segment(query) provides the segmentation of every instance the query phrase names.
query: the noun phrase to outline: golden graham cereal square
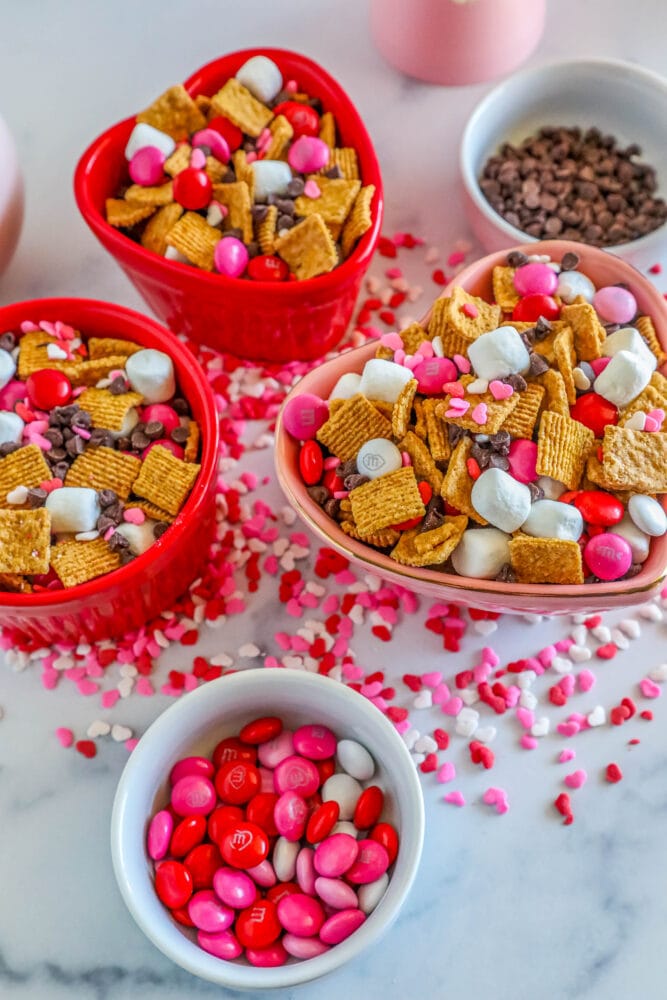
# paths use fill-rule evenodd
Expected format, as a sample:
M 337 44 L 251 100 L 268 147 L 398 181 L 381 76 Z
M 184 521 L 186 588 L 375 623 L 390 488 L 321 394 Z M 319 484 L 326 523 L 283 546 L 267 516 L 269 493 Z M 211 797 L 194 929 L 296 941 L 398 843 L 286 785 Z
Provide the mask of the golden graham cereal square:
M 175 202 L 158 210 L 145 226 L 141 236 L 141 245 L 164 257 L 168 243 L 168 234 L 183 214 L 183 208 Z
M 196 461 L 199 453 L 200 431 L 199 426 L 195 420 L 190 419 L 188 426 L 188 436 L 184 445 L 184 453 L 183 458 L 186 463 L 191 463 Z
M 463 400 L 469 403 L 469 408 L 465 413 L 459 416 L 447 416 L 453 396 L 448 395 L 436 407 L 435 412 L 441 419 L 474 433 L 495 434 L 501 427 L 505 421 L 519 403 L 520 393 L 514 392 L 505 399 L 495 399 L 490 391 L 479 394 L 465 394 Z M 478 417 L 484 415 L 477 409 L 481 404 L 485 409 L 486 419 L 481 423 L 473 418 L 473 413 Z M 460 380 L 466 389 L 474 380 L 469 376 L 465 376 Z
M 667 359 L 667 355 L 658 337 L 651 317 L 647 315 L 637 317 L 634 323 L 635 327 L 640 333 L 649 348 L 655 356 L 660 367 Z
M 330 412 L 329 418 L 319 429 L 316 436 L 318 441 L 343 462 L 356 458 L 358 451 L 365 442 L 374 438 L 392 439 L 392 424 L 360 393 L 344 401 L 337 409 L 335 413 Z
M 265 152 L 264 158 L 270 160 L 282 159 L 293 136 L 293 127 L 284 115 L 280 114 L 273 118 L 269 127 L 272 137 L 270 143 Z
M 77 399 L 80 408 L 91 415 L 93 427 L 107 429 L 113 431 L 120 431 L 130 410 L 140 405 L 143 399 L 141 393 L 127 392 L 114 395 L 106 388 L 87 388 Z
M 332 271 L 338 262 L 338 256 L 334 242 L 330 233 L 319 213 L 306 218 L 277 238 L 274 245 L 275 251 L 286 263 L 299 280 L 303 280 Z
M 576 302 L 569 305 L 564 305 L 561 311 L 561 320 L 572 327 L 574 348 L 579 361 L 591 361 L 600 357 L 602 344 L 606 338 L 606 331 L 600 322 L 593 306 L 585 302 Z
M 420 532 L 418 528 L 411 529 L 402 533 L 398 543 L 392 551 L 391 556 L 394 560 L 402 564 L 417 567 L 422 567 L 441 564 L 447 560 L 459 543 L 467 525 L 469 519 L 463 515 L 445 519 L 443 524 L 432 530 Z
M 167 133 L 176 141 L 188 138 L 190 134 L 204 128 L 206 124 L 206 119 L 183 85 L 179 84 L 169 88 L 145 110 L 139 113 L 136 117 L 137 122 L 146 123 L 163 132 Z
M 87 344 L 89 359 L 105 358 L 110 356 L 115 357 L 128 357 L 143 349 L 141 345 L 130 341 L 117 338 L 107 337 L 90 337 Z
M 141 465 L 141 470 L 133 485 L 133 492 L 164 510 L 174 515 L 179 513 L 193 486 L 200 470 L 200 465 L 186 462 L 176 457 L 167 448 L 157 445 L 151 449 Z
M 340 522 L 340 526 L 344 533 L 350 537 L 362 541 L 366 544 L 371 545 L 377 548 L 388 548 L 394 545 L 400 537 L 400 532 L 390 527 L 381 530 L 370 535 L 361 536 L 353 519 L 348 520 L 344 520 Z
M 398 470 L 370 481 L 351 491 L 349 497 L 355 522 L 360 535 L 369 535 L 410 519 L 424 516 L 425 508 L 418 487 L 414 469 L 409 465 Z
M 211 99 L 211 104 L 216 113 L 227 118 L 245 133 L 253 137 L 259 136 L 262 131 L 272 121 L 273 113 L 269 108 L 253 96 L 250 91 L 234 78 L 230 78 L 224 85 Z
M 602 447 L 603 452 L 602 469 L 605 479 L 613 489 L 629 489 L 641 493 L 667 493 L 667 433 L 638 431 L 631 428 L 606 425 Z
M 88 447 L 84 453 L 75 459 L 65 477 L 65 485 L 92 488 L 97 490 L 112 489 L 122 500 L 126 500 L 139 473 L 142 464 L 139 458 L 105 447 Z
M 241 179 L 235 182 L 217 184 L 213 185 L 213 198 L 229 209 L 224 221 L 225 228 L 235 228 L 242 230 L 244 243 L 251 242 L 253 236 L 252 213 L 252 203 L 250 190 L 247 183 Z
M 544 388 L 544 397 L 541 404 L 542 409 L 552 411 L 566 418 L 570 416 L 569 406 L 564 379 L 560 372 L 553 369 L 548 370 L 537 376 L 532 384 L 536 384 Z
M 415 474 L 419 480 L 426 480 L 437 495 L 442 487 L 443 475 L 436 465 L 427 445 L 412 431 L 408 431 L 404 437 L 398 442 L 398 447 L 401 452 L 407 452 L 411 459 Z
M 417 379 L 413 378 L 404 385 L 392 408 L 392 432 L 395 438 L 400 439 L 406 435 L 410 421 L 413 402 L 417 391 L 418 383 Z
M 51 564 L 65 587 L 72 587 L 108 573 L 118 568 L 121 562 L 119 553 L 111 550 L 108 543 L 101 537 L 88 541 L 68 540 L 57 544 L 51 550 Z
M 502 429 L 508 432 L 512 437 L 519 438 L 531 439 L 545 392 L 543 386 L 533 383 L 529 383 L 524 391 L 518 394 L 519 399 L 515 408 L 503 422 Z
M 10 507 L 6 500 L 7 495 L 20 486 L 31 488 L 39 487 L 41 483 L 52 479 L 52 474 L 40 448 L 35 444 L 31 444 L 18 449 L 0 460 L 0 507 Z
M 175 177 L 190 166 L 192 151 L 192 147 L 186 142 L 176 147 L 174 151 L 167 159 L 164 165 L 164 171 L 171 177 Z
M 430 340 L 429 332 L 418 322 L 413 322 L 399 333 L 406 354 L 415 354 L 423 343 Z
M 536 468 L 539 475 L 547 475 L 562 482 L 571 490 L 578 488 L 590 450 L 594 442 L 593 432 L 587 427 L 577 421 L 550 411 L 544 411 L 540 420 L 538 435 L 538 450 Z
M 372 218 L 371 205 L 375 190 L 375 185 L 368 185 L 360 189 L 342 231 L 341 246 L 344 258 L 347 258 L 354 248 L 357 241 L 372 227 Z
M 158 186 L 143 186 L 136 184 L 129 187 L 125 194 L 125 200 L 134 204 L 147 205 L 158 207 L 162 207 L 173 202 L 173 183 L 170 181 Z
M 571 327 L 565 326 L 554 338 L 553 347 L 556 364 L 563 378 L 568 401 L 571 405 L 576 402 L 576 387 L 574 381 L 573 370 L 576 364 L 576 357 L 574 346 L 573 332 Z
M 423 409 L 426 425 L 428 445 L 433 459 L 436 463 L 446 461 L 450 458 L 452 451 L 447 429 L 447 424 L 435 412 L 439 401 L 434 397 L 423 399 Z
M 667 380 L 660 372 L 654 371 L 649 383 L 642 391 L 623 411 L 619 419 L 619 425 L 624 426 L 636 411 L 648 412 L 653 409 L 664 409 L 667 413 Z
M 51 525 L 51 515 L 44 507 L 33 510 L 0 510 L 0 573 L 17 574 L 42 574 L 48 572 L 50 551 Z
M 515 270 L 513 267 L 496 265 L 493 269 L 492 275 L 493 291 L 493 297 L 495 301 L 505 313 L 511 313 L 519 300 L 519 296 L 515 288 L 513 279 Z
M 212 271 L 214 267 L 214 254 L 215 248 L 222 235 L 219 230 L 209 225 L 201 216 L 194 212 L 186 212 L 169 231 L 167 242 L 187 258 L 191 263 L 208 271 Z
M 480 524 L 484 525 L 488 523 L 473 507 L 471 497 L 473 482 L 467 468 L 467 463 L 473 443 L 472 438 L 466 437 L 458 441 L 452 453 L 442 485 L 441 494 L 444 499 L 463 514 L 467 515 Z
M 511 565 L 518 583 L 572 584 L 582 584 L 584 580 L 580 545 L 576 541 L 551 538 L 538 538 L 519 533 L 509 543 Z
M 128 228 L 151 216 L 155 211 L 154 205 L 131 202 L 121 199 L 107 198 L 105 203 L 106 221 L 115 228 Z
M 434 304 L 429 322 L 429 333 L 431 337 L 451 332 L 458 334 L 467 341 L 475 340 L 483 334 L 496 329 L 501 322 L 502 312 L 500 306 L 487 303 L 484 299 L 470 294 L 459 286 L 454 286 L 450 296 L 438 298 Z
M 333 179 L 313 174 L 307 178 L 316 183 L 321 193 L 319 197 L 313 198 L 302 195 L 295 199 L 295 207 L 297 216 L 310 216 L 318 213 L 326 223 L 338 224 L 342 226 L 349 214 L 361 189 L 361 182 L 357 180 L 347 180 L 343 178 Z
M 328 111 L 323 113 L 320 119 L 320 125 L 319 138 L 323 140 L 330 148 L 334 148 L 336 144 L 336 128 L 335 119 L 332 112 Z
M 276 226 L 278 218 L 278 208 L 274 205 L 270 205 L 267 209 L 265 217 L 257 225 L 257 238 L 262 254 L 273 254 L 276 236 Z

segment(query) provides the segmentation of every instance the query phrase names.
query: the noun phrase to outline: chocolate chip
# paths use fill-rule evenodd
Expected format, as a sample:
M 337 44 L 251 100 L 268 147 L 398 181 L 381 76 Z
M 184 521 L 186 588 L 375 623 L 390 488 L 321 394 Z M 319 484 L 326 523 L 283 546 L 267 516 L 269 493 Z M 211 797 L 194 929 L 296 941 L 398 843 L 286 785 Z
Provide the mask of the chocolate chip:
M 576 253 L 569 251 L 563 255 L 561 262 L 561 271 L 575 270 L 579 263 L 580 258 Z
M 35 487 L 28 490 L 27 498 L 26 498 L 29 509 L 35 509 L 44 506 L 47 496 L 48 496 L 47 491 L 39 487 Z
M 149 421 L 144 427 L 143 431 L 146 437 L 151 441 L 164 437 L 165 429 L 163 424 L 159 421 Z
M 296 198 L 303 194 L 305 183 L 303 179 L 299 177 L 292 179 L 287 186 L 286 192 L 290 198 Z
M 502 379 L 502 382 L 512 387 L 515 392 L 523 392 L 527 387 L 526 381 L 522 375 L 518 373 L 514 373 Z
M 294 217 L 289 215 L 284 214 L 279 216 L 276 226 L 278 233 L 282 230 L 290 229 L 294 227 L 296 221 Z
M 0 457 L 5 457 L 10 454 L 18 450 L 21 446 L 20 444 L 13 442 L 5 442 L 0 445 Z
M 128 390 L 128 384 L 123 376 L 117 375 L 111 382 L 107 390 L 113 395 L 118 395 L 126 393 Z
M 123 452 L 132 450 L 132 446 L 130 437 L 125 435 L 118 438 L 115 442 L 118 450 Z M 98 432 L 97 428 L 91 435 L 91 444 L 93 439 Z M 110 433 L 108 437 L 111 437 Z M 97 440 L 94 443 L 97 444 Z
M 267 215 L 268 211 L 268 204 L 254 204 L 251 211 L 252 217 L 254 222 L 259 223 L 263 222 Z
M 84 441 L 80 436 L 75 434 L 71 439 L 67 441 L 66 447 L 66 451 L 68 455 L 74 458 L 82 454 L 85 450 L 86 445 Z
M 531 495 L 531 503 L 533 503 L 544 498 L 544 491 L 537 483 L 533 482 L 529 482 L 527 485 Z
M 351 491 L 369 481 L 368 477 L 357 473 L 347 477 L 344 481 L 344 487 L 346 491 Z
M 96 524 L 96 528 L 103 536 L 111 526 L 114 528 L 120 523 L 114 519 L 109 517 L 106 513 L 102 513 L 98 518 Z
M 528 263 L 528 256 L 519 250 L 510 252 L 507 256 L 507 265 L 513 268 L 518 268 Z
M 355 459 L 352 459 L 345 462 L 341 462 L 336 469 L 336 475 L 344 480 L 349 476 L 356 474 L 358 471 L 357 464 Z
M 118 502 L 118 497 L 114 490 L 108 489 L 103 489 L 98 492 L 98 500 L 102 509 L 106 508 Z
M 457 425 L 453 424 L 449 424 L 447 428 L 449 441 L 450 445 L 455 446 L 462 437 L 466 436 L 466 431 Z
M 16 337 L 10 330 L 0 335 L 0 349 L 11 352 L 16 347 Z
M 536 336 L 534 327 L 519 333 L 520 337 L 526 348 L 530 353 L 534 345 Z
M 69 465 L 66 461 L 62 461 L 55 464 L 51 467 L 52 477 L 62 480 L 63 482 L 69 470 Z
M 497 582 L 513 583 L 516 579 L 516 576 L 512 568 L 510 563 L 505 563 L 501 568 L 495 578 Z
M 120 560 L 121 566 L 127 565 L 130 562 L 135 558 L 134 554 L 128 549 L 121 549 L 119 555 L 120 553 Z
M 294 200 L 287 198 L 278 198 L 275 203 L 279 213 L 284 214 L 289 216 L 293 216 L 295 212 L 295 205 Z
M 626 574 L 626 578 L 631 578 L 637 575 L 642 569 L 642 563 L 633 563 L 630 567 Z
M 171 433 L 171 440 L 180 445 L 184 444 L 187 440 L 189 436 L 189 430 L 185 427 L 180 426 L 175 428 Z
M 261 248 L 259 244 L 254 240 L 246 244 L 246 248 L 248 253 L 249 258 L 253 258 L 261 254 Z
M 153 535 L 156 540 L 160 538 L 167 531 L 170 526 L 167 522 L 156 522 L 153 527 Z
M 104 515 L 111 519 L 115 524 L 119 524 L 121 522 L 123 514 L 123 505 L 117 500 L 116 502 L 105 507 L 104 511 Z
M 477 442 L 476 442 L 471 446 L 470 457 L 476 460 L 481 470 L 484 469 L 488 466 L 491 452 L 490 447 L 484 447 Z
M 489 467 L 506 471 L 510 468 L 508 458 L 504 455 L 494 451 L 490 453 L 489 460 Z
M 64 438 L 62 432 L 57 428 L 50 428 L 45 429 L 42 436 L 51 443 L 53 447 L 57 448 L 62 446 L 64 442 Z
M 533 377 L 539 375 L 548 370 L 549 364 L 543 356 L 535 352 L 530 354 L 528 375 Z
M 190 410 L 189 405 L 185 399 L 178 397 L 171 401 L 171 406 L 179 416 L 190 415 Z
M 508 455 L 511 440 L 510 435 L 507 431 L 501 430 L 489 436 L 489 442 L 492 450 L 502 455 Z
M 132 433 L 130 439 L 132 448 L 137 451 L 143 451 L 150 444 L 150 440 L 143 430 L 139 429 L 135 429 Z
M 343 177 L 343 174 L 341 169 L 337 164 L 325 171 L 325 176 L 330 179 L 339 179 Z
M 50 451 L 46 452 L 46 457 L 49 462 L 56 463 L 60 462 L 66 459 L 68 454 L 65 448 L 59 447 L 61 448 L 51 448 Z
M 319 485 L 307 487 L 307 491 L 312 500 L 319 506 L 323 506 L 330 499 L 331 495 L 329 491 L 326 487 Z
M 325 501 L 324 508 L 325 513 L 333 519 L 337 520 L 340 512 L 340 501 L 334 498 Z
M 96 428 L 91 431 L 91 435 L 89 441 L 89 445 L 96 447 L 114 447 L 114 440 L 112 434 L 108 430 L 101 428 Z M 120 450 L 120 440 L 125 440 L 129 446 L 129 439 L 118 439 L 118 446 Z
M 108 541 L 109 548 L 116 553 L 129 548 L 129 541 L 125 538 L 126 537 L 115 530 Z

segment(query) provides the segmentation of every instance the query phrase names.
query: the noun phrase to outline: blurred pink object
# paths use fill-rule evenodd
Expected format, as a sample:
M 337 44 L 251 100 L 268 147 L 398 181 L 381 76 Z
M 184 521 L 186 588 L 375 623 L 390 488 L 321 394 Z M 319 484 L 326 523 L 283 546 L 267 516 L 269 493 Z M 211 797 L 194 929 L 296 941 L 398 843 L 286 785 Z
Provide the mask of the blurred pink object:
M 404 73 L 428 82 L 447 85 L 461 85 L 491 80 L 509 73 L 523 63 L 535 49 L 543 33 L 547 0 L 371 0 L 371 30 L 376 46 L 387 61 Z
M 6 269 L 13 255 L 20 234 L 23 218 L 23 184 L 14 141 L 5 121 L 0 117 L 0 274 Z

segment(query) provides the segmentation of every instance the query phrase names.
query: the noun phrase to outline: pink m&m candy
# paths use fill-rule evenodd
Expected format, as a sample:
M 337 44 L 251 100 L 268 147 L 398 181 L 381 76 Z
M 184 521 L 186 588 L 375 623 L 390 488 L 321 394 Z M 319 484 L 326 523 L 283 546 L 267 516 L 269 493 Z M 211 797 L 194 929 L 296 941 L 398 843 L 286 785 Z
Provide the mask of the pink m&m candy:
M 218 869 L 213 877 L 213 889 L 222 902 L 235 909 L 243 909 L 253 904 L 257 897 L 257 890 L 255 882 L 246 872 L 224 867 Z
M 219 273 L 232 278 L 241 277 L 247 266 L 249 257 L 247 249 L 244 243 L 235 237 L 227 236 L 219 240 L 214 251 L 214 262 L 216 269 Z
M 215 956 L 224 960 L 232 960 L 240 956 L 243 952 L 243 948 L 234 934 L 229 930 L 213 933 L 199 930 L 197 937 L 197 942 L 202 949 Z
M 305 174 L 314 173 L 326 166 L 329 160 L 330 151 L 326 142 L 314 136 L 302 135 L 291 146 L 288 153 L 288 163 L 294 170 Z
M 325 920 L 325 915 L 323 907 L 317 899 L 303 893 L 294 893 L 286 896 L 277 903 L 277 916 L 284 930 L 299 937 L 311 937 L 317 934 Z
M 214 933 L 224 931 L 232 925 L 235 915 L 233 910 L 222 904 L 214 891 L 205 889 L 197 892 L 192 896 L 188 904 L 188 914 L 194 925 L 202 931 Z
M 167 438 L 163 438 L 151 442 L 143 451 L 141 456 L 143 461 L 148 454 L 154 447 L 159 446 L 163 447 L 172 453 L 177 458 L 182 459 L 184 454 L 183 448 L 175 442 Z
M 320 875 L 315 881 L 315 888 L 318 895 L 325 904 L 335 909 L 353 908 L 359 906 L 358 901 L 355 891 L 346 882 L 339 878 L 328 878 Z
M 206 128 L 199 131 L 193 135 L 191 142 L 192 147 L 197 149 L 203 146 L 208 147 L 212 155 L 218 160 L 223 163 L 227 163 L 231 155 L 229 146 L 226 140 L 217 130 L 210 128 Z
M 364 839 L 358 843 L 358 857 L 346 873 L 346 879 L 353 884 L 366 884 L 375 881 L 382 876 L 389 866 L 389 857 L 387 851 L 380 843 L 372 839 Z
M 174 785 L 171 792 L 171 806 L 179 816 L 196 815 L 206 815 L 212 811 L 216 804 L 216 792 L 214 786 L 208 778 L 199 774 L 190 774 L 181 778 Z
M 453 362 L 448 358 L 435 356 L 421 362 L 413 369 L 413 375 L 418 381 L 418 392 L 432 394 L 443 392 L 444 382 L 455 381 L 458 377 L 458 372 Z
M 246 948 L 245 957 L 251 965 L 261 968 L 278 967 L 285 964 L 287 962 L 289 955 L 281 941 L 277 941 L 272 944 L 263 948 Z
M 304 798 L 294 791 L 285 791 L 278 799 L 275 805 L 273 818 L 279 834 L 290 841 L 298 841 L 304 833 L 309 811 L 308 806 Z
M 315 765 L 310 760 L 294 755 L 281 761 L 274 770 L 274 780 L 275 790 L 280 794 L 289 791 L 297 791 L 302 797 L 307 798 L 315 793 L 320 784 L 319 773 Z
M 216 770 L 211 761 L 207 758 L 199 756 L 191 756 L 180 760 L 175 764 L 171 771 L 169 776 L 171 785 L 174 785 L 182 778 L 189 775 L 202 775 L 207 778 L 211 778 Z
M 603 322 L 624 324 L 630 322 L 637 313 L 637 303 L 633 294 L 628 290 L 620 286 L 606 286 L 597 290 L 593 298 L 592 304 Z
M 179 416 L 171 406 L 163 403 L 154 403 L 144 407 L 141 414 L 141 418 L 144 423 L 157 422 L 162 424 L 166 434 L 170 434 L 176 427 L 180 426 L 180 420 Z
M 134 183 L 143 186 L 151 186 L 159 184 L 165 174 L 163 169 L 166 158 L 165 154 L 155 146 L 146 146 L 139 149 L 132 157 L 128 166 L 130 176 Z
M 320 940 L 327 944 L 335 945 L 349 937 L 366 920 L 366 916 L 359 908 L 342 910 L 330 917 L 325 922 L 320 930 Z
M 610 532 L 605 532 L 590 538 L 585 547 L 583 555 L 586 562 L 592 572 L 600 579 L 606 581 L 618 580 L 626 574 L 632 564 L 632 548 L 626 539 L 617 534 Z
M 316 957 L 321 954 L 329 950 L 329 946 L 317 938 L 306 938 L 286 933 L 282 939 L 282 943 L 286 951 L 293 957 L 304 960 Z
M 342 875 L 348 871 L 356 860 L 359 852 L 359 844 L 354 837 L 344 833 L 337 833 L 328 837 L 315 848 L 314 866 L 319 875 L 329 878 L 334 878 Z
M 332 731 L 326 727 L 319 725 L 307 725 L 301 727 L 294 732 L 293 743 L 296 752 L 312 760 L 323 760 L 334 756 L 338 742 Z
M 152 819 L 149 826 L 147 837 L 147 847 L 149 855 L 153 860 L 160 860 L 165 857 L 169 849 L 174 823 L 171 813 L 167 810 L 160 810 Z
M 558 277 L 554 269 L 544 262 L 531 262 L 516 269 L 513 278 L 515 288 L 519 295 L 523 296 L 536 294 L 550 296 L 556 291 L 558 283 Z
M 289 757 L 294 755 L 293 738 L 292 732 L 288 730 L 283 730 L 280 734 L 267 742 L 262 744 L 258 748 L 258 758 L 260 763 L 266 768 L 275 769 L 279 763 Z
M 311 393 L 303 393 L 288 401 L 282 411 L 282 420 L 286 430 L 291 436 L 298 440 L 306 440 L 314 437 L 321 426 L 329 419 L 329 409 L 327 403 L 317 396 Z
M 537 444 L 531 440 L 523 438 L 516 438 L 511 442 L 508 455 L 511 475 L 520 482 L 525 484 L 533 482 L 537 479 L 536 465 L 538 449 Z

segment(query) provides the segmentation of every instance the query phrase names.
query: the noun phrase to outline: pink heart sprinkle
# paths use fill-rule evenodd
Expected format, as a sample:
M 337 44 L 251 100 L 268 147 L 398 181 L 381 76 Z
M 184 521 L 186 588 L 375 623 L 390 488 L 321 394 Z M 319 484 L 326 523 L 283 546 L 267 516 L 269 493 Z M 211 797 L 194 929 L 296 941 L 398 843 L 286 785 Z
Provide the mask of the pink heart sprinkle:
M 423 683 L 428 687 L 435 688 L 442 682 L 442 673 L 439 671 L 434 671 L 432 672 L 424 673 L 421 678 Z
M 203 169 L 206 165 L 206 156 L 202 150 L 197 148 L 192 151 L 190 159 L 190 167 L 199 170 Z
M 132 752 L 138 744 L 139 740 L 136 736 L 125 741 L 124 745 L 128 752 Z
M 123 518 L 125 522 L 137 525 L 143 524 L 146 518 L 144 513 L 139 507 L 129 507 L 124 510 L 123 514 Z
M 514 391 L 511 385 L 509 385 L 498 380 L 492 380 L 489 384 L 489 389 L 495 400 L 499 401 L 510 397 Z
M 575 722 L 561 722 L 556 727 L 559 734 L 568 737 L 576 735 L 581 730 L 579 724 Z
M 559 755 L 558 760 L 561 764 L 569 761 L 575 758 L 576 752 L 572 749 L 566 747 Z
M 660 408 L 656 408 L 658 409 L 653 409 L 648 412 L 647 416 L 657 422 L 661 427 L 665 417 L 665 411 Z M 420 350 L 423 350 L 423 344 L 420 348 Z
M 437 773 L 437 781 L 440 783 L 446 783 L 455 779 L 456 773 L 455 765 L 451 762 L 444 762 Z
M 461 373 L 466 374 L 470 373 L 471 369 L 471 364 L 468 359 L 463 356 L 459 354 L 455 354 L 452 359 Z
M 135 693 L 142 696 L 151 696 L 155 694 L 154 689 L 149 679 L 145 677 L 139 677 L 136 682 L 135 687 Z
M 305 182 L 304 189 L 304 195 L 309 198 L 314 199 L 318 199 L 321 195 L 321 190 L 315 181 L 312 178 Z
M 401 734 L 405 733 L 411 728 L 411 724 L 409 719 L 405 719 L 398 722 L 394 724 L 397 731 Z
M 538 744 L 538 740 L 534 737 L 527 733 L 524 733 L 520 740 L 520 745 L 525 749 L 529 750 L 533 750 L 537 748 Z
M 587 772 L 582 769 L 573 772 L 565 776 L 564 782 L 570 789 L 577 789 L 583 786 L 587 780 Z
M 55 730 L 55 734 L 62 747 L 67 748 L 73 745 L 74 739 L 74 735 L 72 731 L 65 727 L 59 727 Z
M 592 688 L 596 682 L 596 677 L 589 669 L 582 669 L 578 675 L 577 680 L 580 690 L 586 692 Z
M 385 334 L 380 339 L 380 344 L 394 351 L 403 349 L 404 347 L 403 342 L 400 336 L 397 332 L 393 331 Z
M 509 809 L 509 804 L 507 794 L 503 789 L 490 787 L 483 794 L 482 798 L 485 804 L 494 805 L 498 814 L 505 814 Z
M 424 361 L 423 356 L 417 353 L 413 355 L 406 355 L 403 363 L 405 367 L 406 367 L 413 371 L 418 365 Z
M 402 347 L 395 350 L 393 361 L 397 364 L 401 365 L 405 362 L 406 354 Z
M 433 692 L 432 699 L 434 705 L 441 705 L 449 701 L 451 694 L 448 685 L 443 683 L 437 685 Z
M 473 408 L 471 415 L 473 421 L 480 425 L 485 425 L 488 415 L 488 409 L 486 403 L 479 403 Z
M 453 397 L 462 398 L 465 392 L 464 386 L 458 382 L 450 382 L 452 381 L 443 383 L 442 391 Z
M 452 791 L 454 792 L 447 793 L 444 797 L 444 801 L 445 801 L 456 806 L 461 807 L 465 805 L 465 801 L 464 797 L 462 793 L 458 791 Z
M 461 698 L 455 696 L 451 698 L 447 702 L 443 704 L 442 709 L 443 713 L 454 717 L 458 715 L 463 707 L 463 702 Z
M 655 432 L 659 430 L 660 426 L 657 420 L 650 416 L 646 416 L 644 424 L 644 432 Z
M 573 675 L 569 674 L 562 677 L 559 683 L 561 689 L 568 698 L 574 693 L 575 687 L 575 679 Z
M 468 410 L 470 406 L 469 401 L 452 398 L 450 401 L 449 407 L 445 414 L 446 417 L 455 417 L 464 415 Z
M 642 695 L 646 698 L 658 698 L 661 694 L 661 689 L 655 682 L 648 678 L 645 678 L 640 681 L 639 686 Z
M 529 729 L 535 721 L 534 712 L 524 707 L 519 707 L 516 712 L 517 719 L 525 729 Z

